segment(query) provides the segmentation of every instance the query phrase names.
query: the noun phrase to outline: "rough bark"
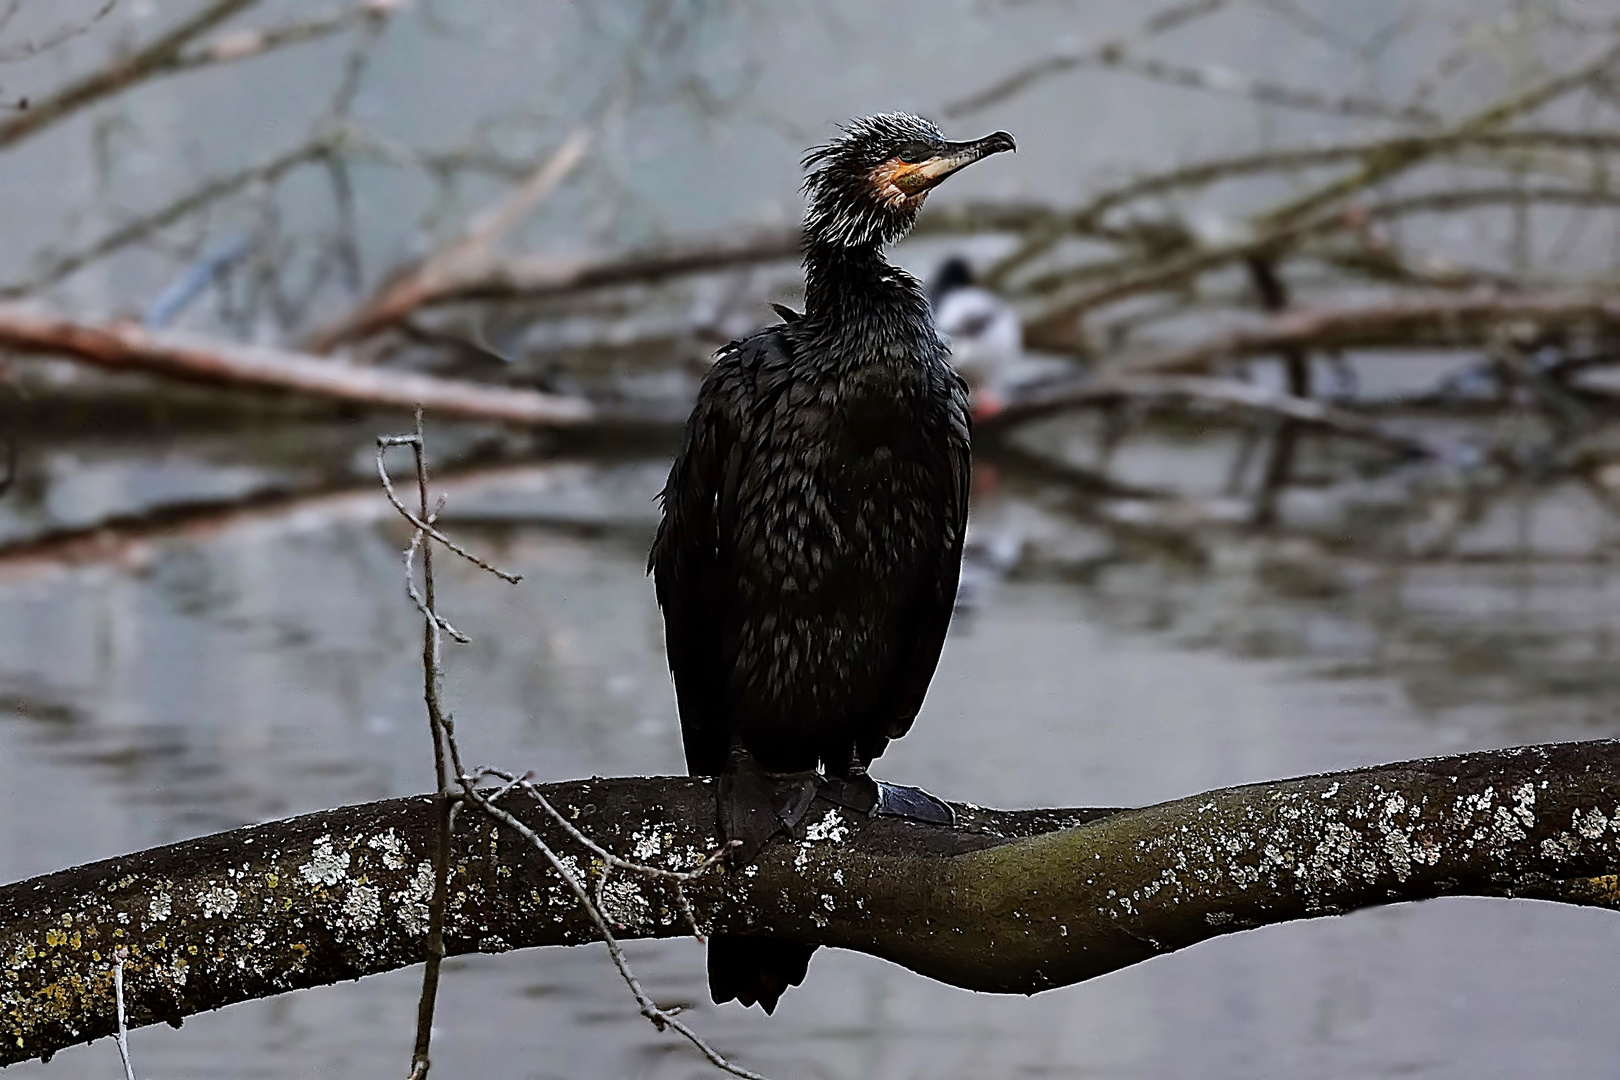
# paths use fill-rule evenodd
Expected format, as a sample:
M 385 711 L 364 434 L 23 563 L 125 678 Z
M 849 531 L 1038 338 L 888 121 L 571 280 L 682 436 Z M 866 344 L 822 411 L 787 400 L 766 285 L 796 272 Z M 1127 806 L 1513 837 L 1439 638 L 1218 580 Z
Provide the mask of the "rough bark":
M 964 805 L 955 829 L 861 817 L 818 803 L 804 840 L 773 843 L 754 866 L 689 885 L 688 896 L 705 931 L 781 935 L 880 955 L 934 978 L 981 991 L 1029 993 L 1084 980 L 1211 937 L 1266 924 L 1442 895 L 1524 896 L 1614 908 L 1620 898 L 1620 742 L 1602 741 L 1487 752 L 1226 789 L 1136 810 L 990 811 Z M 350 807 L 242 829 L 61 872 L 0 888 L 0 1014 L 5 1020 L 0 1065 L 41 1056 L 113 1032 L 112 950 L 123 946 L 131 1024 L 171 1021 L 230 1003 L 390 970 L 422 959 L 432 878 L 433 801 L 426 796 Z M 522 838 L 465 809 L 457 820 L 446 943 L 451 954 L 590 942 L 595 934 L 577 903 Z M 570 781 L 545 789 L 560 811 L 611 850 L 648 863 L 690 867 L 712 846 L 713 795 L 709 782 L 680 777 Z M 686 932 L 671 894 L 620 874 L 606 888 L 606 908 L 628 937 L 677 936 Z M 591 859 L 534 806 L 512 798 L 512 808 L 587 874 Z

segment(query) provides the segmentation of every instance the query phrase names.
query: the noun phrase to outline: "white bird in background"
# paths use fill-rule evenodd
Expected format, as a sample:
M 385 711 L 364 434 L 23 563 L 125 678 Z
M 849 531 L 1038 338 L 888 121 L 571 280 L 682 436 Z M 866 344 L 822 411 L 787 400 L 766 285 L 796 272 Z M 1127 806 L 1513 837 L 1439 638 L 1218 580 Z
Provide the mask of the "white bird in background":
M 928 289 L 937 330 L 951 347 L 951 362 L 971 388 L 971 414 L 979 420 L 1003 411 L 1008 393 L 1023 374 L 1022 324 L 1013 308 L 995 293 L 977 284 L 968 262 L 954 255 L 940 267 Z M 1021 558 L 1024 546 L 1023 530 L 1012 519 L 1016 509 L 998 496 L 999 470 L 992 462 L 975 461 L 973 473 L 973 502 L 968 521 L 957 601 L 958 612 L 974 611 L 987 603 L 998 582 Z
M 1014 309 L 998 295 L 977 284 L 971 268 L 963 258 L 953 256 L 944 263 L 929 288 L 936 326 L 951 347 L 951 361 L 972 389 L 972 412 L 977 417 L 988 417 L 1002 410 L 1007 388 L 1023 355 L 1022 325 Z

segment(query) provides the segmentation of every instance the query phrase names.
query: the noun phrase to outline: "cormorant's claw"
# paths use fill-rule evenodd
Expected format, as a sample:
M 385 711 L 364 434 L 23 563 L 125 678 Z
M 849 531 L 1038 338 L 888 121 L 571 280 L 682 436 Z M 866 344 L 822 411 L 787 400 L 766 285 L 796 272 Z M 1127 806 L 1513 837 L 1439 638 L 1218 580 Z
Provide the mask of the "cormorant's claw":
M 737 752 L 732 754 L 718 780 L 717 803 L 718 828 L 725 840 L 742 842 L 733 852 L 732 858 L 739 864 L 750 862 L 769 840 L 781 832 L 795 833 L 800 830 L 817 792 L 819 777 L 816 772 L 772 773 L 760 767 L 750 754 Z
M 851 778 L 829 777 L 823 782 L 821 793 L 824 798 L 841 807 L 874 817 L 879 816 L 895 817 L 930 824 L 952 826 L 956 825 L 956 817 L 950 805 L 919 788 L 876 781 L 863 773 Z

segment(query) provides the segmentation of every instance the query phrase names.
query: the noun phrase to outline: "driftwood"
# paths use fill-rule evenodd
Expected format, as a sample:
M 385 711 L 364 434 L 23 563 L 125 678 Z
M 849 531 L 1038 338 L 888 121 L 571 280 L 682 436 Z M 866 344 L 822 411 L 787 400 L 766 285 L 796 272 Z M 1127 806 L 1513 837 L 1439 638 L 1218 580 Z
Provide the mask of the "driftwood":
M 933 978 L 984 992 L 1029 993 L 1085 980 L 1218 935 L 1278 922 L 1445 895 L 1528 897 L 1620 908 L 1620 742 L 1601 741 L 1486 752 L 1226 789 L 1137 810 L 992 811 L 961 805 L 955 829 L 863 817 L 822 802 L 812 810 L 805 839 L 770 845 L 754 869 L 705 875 L 684 888 L 703 931 L 781 935 L 879 955 Z M 244 828 L 0 887 L 1 1065 L 34 1058 L 114 1032 L 113 951 L 122 948 L 130 1024 L 170 1021 L 235 1002 L 390 970 L 422 960 L 433 877 L 434 801 L 426 796 L 360 805 Z M 591 942 L 596 932 L 575 899 L 516 832 L 470 811 L 457 818 L 446 941 L 451 954 Z M 691 868 L 712 848 L 713 792 L 708 780 L 625 777 L 553 784 L 542 790 L 563 815 L 611 851 L 652 864 Z M 626 937 L 676 937 L 691 932 L 667 887 L 618 877 L 606 889 L 603 903 Z M 587 876 L 601 868 L 534 803 L 513 798 L 509 808 Z
M 149 332 L 130 322 L 85 322 L 20 305 L 0 305 L 0 349 L 66 358 L 108 370 L 161 376 L 216 386 L 301 393 L 327 399 L 388 408 L 422 407 L 428 414 L 446 418 L 477 419 L 533 426 L 565 427 L 604 422 L 608 418 L 591 402 L 529 390 L 361 367 L 289 351 L 221 342 L 173 332 Z

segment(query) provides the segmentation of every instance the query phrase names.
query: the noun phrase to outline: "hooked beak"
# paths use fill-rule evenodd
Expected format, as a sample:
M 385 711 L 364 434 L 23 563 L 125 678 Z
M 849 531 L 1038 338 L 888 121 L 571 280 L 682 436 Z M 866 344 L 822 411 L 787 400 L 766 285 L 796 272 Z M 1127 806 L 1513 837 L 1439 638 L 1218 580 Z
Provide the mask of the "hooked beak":
M 940 154 L 916 164 L 901 164 L 895 169 L 891 182 L 908 196 L 914 196 L 929 190 L 954 173 L 983 158 L 1000 152 L 1017 150 L 1014 137 L 1004 131 L 998 131 L 981 139 L 969 142 L 946 143 Z

